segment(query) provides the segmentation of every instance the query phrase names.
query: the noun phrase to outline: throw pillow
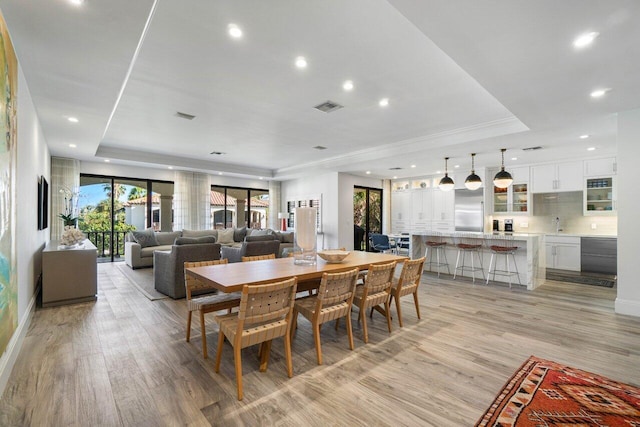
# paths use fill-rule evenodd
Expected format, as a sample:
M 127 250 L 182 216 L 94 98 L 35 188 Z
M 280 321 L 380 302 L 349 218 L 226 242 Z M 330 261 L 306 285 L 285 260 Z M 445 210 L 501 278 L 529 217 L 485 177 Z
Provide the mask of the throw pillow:
M 238 242 L 242 242 L 246 236 L 247 232 L 247 228 L 245 227 L 241 227 L 243 228 L 238 228 L 234 229 L 233 240 L 233 241 Z M 232 243 L 234 242 L 229 242 Z
M 223 244 L 233 244 L 234 242 L 234 230 L 233 228 L 229 228 L 227 229 L 222 229 L 218 230 L 218 243 Z
M 146 230 L 142 231 L 131 231 L 132 235 L 136 243 L 140 244 L 142 248 L 154 246 L 158 246 L 158 244 L 153 230 Z
M 260 236 L 269 235 L 273 234 L 273 231 L 270 229 L 256 229 L 252 231 L 251 236 Z
M 199 244 L 208 243 L 215 243 L 216 239 L 212 236 L 205 236 L 201 237 L 179 237 L 175 239 L 174 244 L 175 245 Z

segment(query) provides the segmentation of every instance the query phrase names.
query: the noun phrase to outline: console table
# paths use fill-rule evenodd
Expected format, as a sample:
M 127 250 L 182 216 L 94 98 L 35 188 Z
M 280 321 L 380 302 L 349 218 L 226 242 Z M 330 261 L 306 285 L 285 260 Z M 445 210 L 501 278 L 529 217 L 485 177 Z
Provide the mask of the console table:
M 91 301 L 95 301 L 97 292 L 97 249 L 89 240 L 85 240 L 81 246 L 70 249 L 59 249 L 60 242 L 52 240 L 48 243 L 43 251 L 42 264 L 43 268 L 42 287 L 42 306 L 46 307 Z

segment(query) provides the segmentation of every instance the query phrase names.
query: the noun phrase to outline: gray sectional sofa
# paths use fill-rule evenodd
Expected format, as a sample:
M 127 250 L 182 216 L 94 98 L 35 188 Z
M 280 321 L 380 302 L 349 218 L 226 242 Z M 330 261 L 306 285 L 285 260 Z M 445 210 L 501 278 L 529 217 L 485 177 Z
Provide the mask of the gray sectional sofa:
M 268 229 L 259 230 L 243 227 L 218 230 L 186 230 L 171 232 L 154 232 L 150 230 L 138 231 L 127 233 L 125 240 L 125 264 L 134 269 L 148 267 L 152 267 L 154 263 L 154 251 L 170 251 L 177 238 L 197 238 L 211 236 L 215 237 L 217 243 L 222 247 L 230 247 L 241 248 L 246 236 L 274 235 L 280 243 L 277 257 L 281 257 L 285 248 L 293 248 L 294 242 L 294 232 L 281 232 Z

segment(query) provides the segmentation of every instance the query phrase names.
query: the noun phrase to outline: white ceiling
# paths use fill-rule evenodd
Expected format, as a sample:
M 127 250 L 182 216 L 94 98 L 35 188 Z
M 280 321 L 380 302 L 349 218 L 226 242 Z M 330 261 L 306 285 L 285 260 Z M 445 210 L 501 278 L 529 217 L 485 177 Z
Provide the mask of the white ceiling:
M 499 165 L 499 148 L 507 148 L 506 166 L 615 154 L 616 112 L 640 107 L 640 3 L 636 0 L 429 0 L 325 0 L 317 3 L 292 0 L 194 0 L 187 2 L 164 0 L 87 0 L 79 8 L 64 0 L 0 0 L 3 12 L 52 154 L 89 161 L 111 160 L 116 163 L 223 172 L 229 175 L 288 179 L 315 169 L 339 171 L 385 178 L 427 174 L 443 169 L 445 156 L 451 157 L 450 163 L 469 168 L 471 152 L 477 152 L 476 167 Z M 578 51 L 571 45 L 574 38 L 587 30 L 601 33 L 592 46 Z M 329 114 L 311 108 L 329 99 L 345 107 Z M 227 33 L 228 23 L 236 23 L 245 32 L 242 40 L 231 39 Z M 603 99 L 591 100 L 589 93 L 600 86 L 613 89 Z M 296 69 L 292 63 L 301 54 L 310 62 L 306 70 Z M 344 92 L 342 82 L 353 79 L 355 90 Z M 176 117 L 177 111 L 197 116 L 191 121 Z M 381 109 L 378 100 L 388 97 L 391 105 Z M 535 152 L 521 151 L 531 145 L 545 148 Z M 69 116 L 78 117 L 79 124 L 66 121 Z M 588 140 L 578 139 L 583 133 L 592 135 Z M 211 155 L 212 150 L 226 153 L 221 156 Z M 587 153 L 588 146 L 599 148 Z

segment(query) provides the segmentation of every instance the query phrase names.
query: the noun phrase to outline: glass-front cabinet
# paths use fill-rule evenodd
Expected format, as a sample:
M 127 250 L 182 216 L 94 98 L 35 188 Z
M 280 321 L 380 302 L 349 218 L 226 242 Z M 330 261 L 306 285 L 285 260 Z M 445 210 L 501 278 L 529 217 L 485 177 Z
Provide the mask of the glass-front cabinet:
M 609 215 L 616 211 L 615 177 L 611 176 L 599 177 L 587 178 L 585 183 L 584 200 L 584 215 Z
M 503 188 L 493 187 L 493 213 L 514 213 L 529 214 L 529 200 L 528 183 L 521 183 L 519 184 L 513 184 L 507 188 Z

